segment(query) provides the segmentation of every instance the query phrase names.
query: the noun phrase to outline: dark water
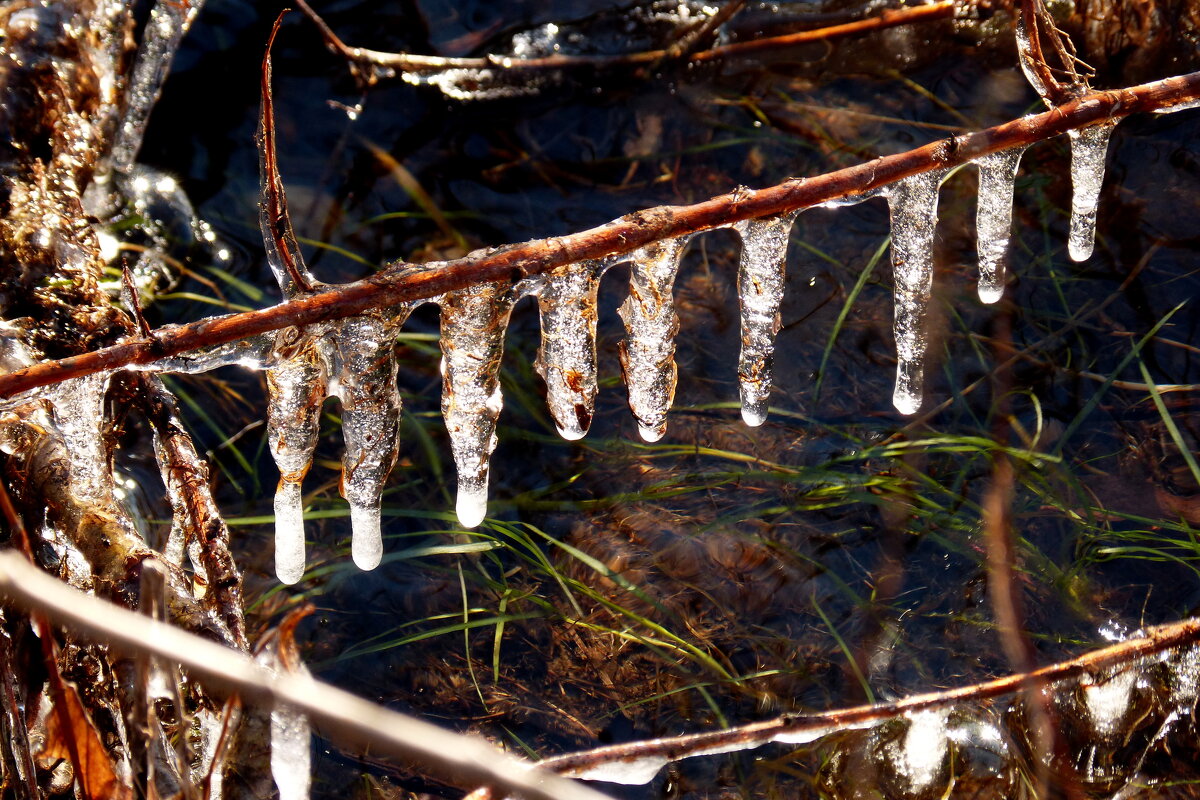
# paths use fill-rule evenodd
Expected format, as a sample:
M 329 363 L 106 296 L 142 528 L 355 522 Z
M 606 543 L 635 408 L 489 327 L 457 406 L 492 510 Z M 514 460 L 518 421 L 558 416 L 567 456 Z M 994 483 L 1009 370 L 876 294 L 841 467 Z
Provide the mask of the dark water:
M 617 354 L 626 267 L 612 270 L 601 287 L 600 400 L 590 436 L 571 444 L 555 435 L 532 364 L 537 341 L 537 310 L 525 300 L 510 327 L 489 523 L 470 535 L 453 522 L 453 469 L 439 413 L 435 310 L 417 312 L 402 354 L 403 450 L 385 498 L 385 565 L 366 575 L 349 565 L 346 505 L 337 497 L 338 409 L 330 404 L 317 464 L 306 483 L 310 504 L 310 577 L 293 589 L 275 586 L 270 561 L 270 498 L 276 474 L 264 444 L 261 376 L 233 370 L 178 383 L 209 415 L 190 417 L 199 440 L 209 449 L 260 626 L 306 598 L 319 609 L 303 628 L 306 652 L 318 675 L 370 698 L 538 756 L 961 685 L 1008 672 L 989 608 L 980 505 L 993 471 L 987 440 L 999 429 L 1016 448 L 1018 487 L 1012 502 L 1027 630 L 1042 664 L 1068 657 L 1144 626 L 1186 618 L 1200 603 L 1200 486 L 1175 440 L 1192 450 L 1200 431 L 1191 389 L 1161 394 L 1166 416 L 1155 407 L 1132 348 L 1179 303 L 1185 303 L 1139 353 L 1154 384 L 1200 384 L 1196 345 L 1200 139 L 1196 111 L 1123 122 L 1110 147 L 1095 256 L 1079 265 L 1065 257 L 1070 190 L 1065 139 L 1038 144 L 1026 154 L 1018 181 L 1010 284 L 1000 306 L 982 306 L 974 296 L 974 170 L 964 169 L 942 188 L 926 410 L 949 400 L 939 413 L 912 425 L 892 409 L 891 271 L 886 252 L 853 292 L 889 234 L 884 203 L 803 213 L 793 235 L 770 421 L 758 430 L 743 426 L 736 405 L 738 241 L 726 231 L 694 239 L 678 282 L 680 386 L 666 439 L 644 446 L 626 407 Z M 694 202 L 732 189 L 818 173 L 1038 110 L 1006 36 L 940 22 L 705 69 L 576 76 L 531 98 L 465 104 L 395 80 L 362 90 L 299 14 L 290 15 L 274 49 L 280 167 L 313 271 L 328 283 L 358 278 L 388 260 L 451 256 L 457 246 L 406 191 L 390 160 L 400 163 L 472 248 L 572 232 L 643 207 Z M 275 300 L 257 229 L 256 121 L 259 61 L 274 9 L 210 0 L 181 51 L 140 159 L 177 174 L 201 212 L 236 250 L 234 271 L 263 297 L 195 265 L 232 302 L 257 307 Z M 901 730 L 842 735 L 822 744 L 683 762 L 645 790 L 613 788 L 616 797 L 925 796 L 879 766 Z M 473 55 L 524 28 L 607 10 L 608 3 L 366 3 L 347 0 L 316 5 L 347 43 L 381 49 Z M 414 774 L 319 741 L 315 787 L 317 796 L 458 796 Z M 1139 781 L 1189 797 L 1187 758 L 1158 755 L 1135 767 L 1153 736 L 1126 730 L 1128 769 L 1086 767 L 1087 738 L 1069 738 L 1087 791 L 1101 797 Z M 1028 758 L 1019 715 L 992 708 L 1011 741 L 992 755 L 977 747 L 956 796 L 1013 796 L 1025 790 Z M 988 381 L 1002 319 L 1021 353 L 1003 399 Z M 213 306 L 178 298 L 156 306 L 160 322 L 213 314 Z M 439 554 L 428 548 L 483 543 L 487 553 Z M 213 297 L 213 289 L 189 278 L 178 290 Z M 783 3 L 787 17 L 829 9 Z M 1108 376 L 1120 381 L 1087 407 Z M 760 8 L 754 25 L 778 21 Z

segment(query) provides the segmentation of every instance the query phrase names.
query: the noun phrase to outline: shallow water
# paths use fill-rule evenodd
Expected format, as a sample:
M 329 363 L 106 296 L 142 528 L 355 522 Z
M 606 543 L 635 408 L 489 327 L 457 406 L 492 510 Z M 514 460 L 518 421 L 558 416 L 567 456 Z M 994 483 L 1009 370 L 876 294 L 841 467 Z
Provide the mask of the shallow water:
M 974 169 L 950 177 L 940 194 L 923 410 L 946 407 L 913 425 L 890 405 L 896 364 L 886 202 L 803 212 L 792 234 L 768 420 L 758 429 L 743 425 L 738 403 L 738 238 L 726 230 L 692 240 L 675 283 L 680 381 L 664 439 L 646 444 L 626 406 L 618 353 L 629 268 L 614 267 L 600 284 L 597 410 L 586 439 L 559 438 L 534 367 L 539 319 L 532 299 L 518 304 L 507 337 L 488 523 L 468 534 L 454 522 L 453 463 L 440 416 L 436 310 L 416 312 L 400 353 L 401 457 L 384 493 L 384 563 L 368 574 L 349 563 L 349 512 L 338 495 L 339 407 L 328 404 L 308 493 L 309 575 L 294 588 L 277 587 L 270 558 L 273 468 L 264 440 L 261 376 L 232 370 L 178 382 L 210 416 L 189 418 L 200 442 L 212 450 L 222 500 L 262 623 L 306 597 L 320 609 L 302 631 L 314 673 L 372 698 L 541 757 L 611 742 L 681 733 L 970 683 L 1008 672 L 988 601 L 979 505 L 992 475 L 987 440 L 998 429 L 1014 444 L 1019 488 L 1011 506 L 1022 565 L 1018 583 L 1038 661 L 1045 664 L 1105 643 L 1105 633 L 1184 618 L 1200 605 L 1200 554 L 1192 534 L 1200 488 L 1131 360 L 1094 407 L 1088 402 L 1146 332 L 1198 288 L 1194 209 L 1200 177 L 1196 111 L 1120 124 L 1110 147 L 1093 257 L 1076 265 L 1066 252 L 1071 199 L 1066 137 L 1030 148 L 1018 174 L 1005 300 L 987 307 L 976 298 Z M 328 283 L 358 278 L 386 260 L 453 257 L 460 245 L 413 197 L 417 182 L 471 247 L 573 232 L 645 206 L 691 203 L 740 185 L 765 186 L 1017 117 L 1035 106 L 1007 45 L 938 23 L 716 68 L 581 77 L 531 98 L 468 104 L 395 80 L 362 92 L 298 14 L 291 14 L 275 47 L 274 69 L 280 167 L 313 273 Z M 231 270 L 263 296 L 195 265 L 231 302 L 258 306 L 276 299 L 257 231 L 256 74 L 270 18 L 249 4 L 210 0 L 185 44 L 153 119 L 141 161 L 176 174 L 200 212 L 239 253 Z M 914 719 L 809 745 L 698 759 L 664 770 L 648 789 L 613 789 L 614 797 L 941 796 L 940 765 L 915 761 L 906 742 L 965 730 L 955 757 L 975 764 L 980 796 L 1006 796 L 1023 782 L 1027 728 L 1016 711 L 967 709 L 953 726 Z M 316 7 L 348 44 L 463 55 L 535 25 L 587 16 L 604 3 L 506 4 L 503 20 L 488 3 L 374 5 L 347 1 Z M 456 793 L 321 741 L 315 749 L 316 797 L 409 792 Z M 1108 739 L 1145 730 L 1084 700 L 1064 705 L 1072 763 L 1107 797 L 1133 778 L 1111 747 L 1077 731 L 1088 711 Z M 1185 304 L 1140 355 L 1156 384 L 1197 384 L 1196 309 Z M 999 405 L 987 380 L 1005 319 L 1019 351 L 1006 398 L 1012 423 L 996 423 Z M 1161 395 L 1181 440 L 1193 450 L 1200 427 L 1188 390 Z M 1184 760 L 1155 751 L 1136 780 L 1193 779 Z M 212 314 L 213 306 L 178 298 L 154 307 L 159 322 Z M 177 290 L 212 296 L 212 289 L 189 279 Z

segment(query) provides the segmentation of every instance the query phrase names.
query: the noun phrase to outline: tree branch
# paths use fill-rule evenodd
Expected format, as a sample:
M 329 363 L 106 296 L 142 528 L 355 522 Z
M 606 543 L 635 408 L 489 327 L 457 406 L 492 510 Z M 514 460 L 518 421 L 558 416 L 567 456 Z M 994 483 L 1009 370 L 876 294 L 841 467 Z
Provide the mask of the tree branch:
M 790 212 L 850 196 L 865 194 L 914 174 L 961 165 L 985 154 L 1038 142 L 1070 130 L 1139 113 L 1156 111 L 1200 101 L 1200 76 L 1198 72 L 1118 90 L 1093 93 L 1050 110 L 980 131 L 944 139 L 915 149 L 810 178 L 794 178 L 761 190 L 741 189 L 689 206 L 665 206 L 639 211 L 583 232 L 480 251 L 432 267 L 395 263 L 362 280 L 325 289 L 266 309 L 205 319 L 179 326 L 163 326 L 150 337 L 141 337 L 92 352 L 35 365 L 0 376 L 0 397 L 9 397 L 29 389 L 96 372 L 152 362 L 200 348 L 247 338 L 291 326 L 302 326 L 348 317 L 373 309 L 427 299 L 480 282 L 512 283 L 576 262 L 626 254 L 657 241 L 725 226 L 742 220 Z
M 287 704 L 305 715 L 330 738 L 381 755 L 416 763 L 460 787 L 490 786 L 528 800 L 608 800 L 593 789 L 529 767 L 533 766 L 506 755 L 479 738 L 456 734 L 412 717 L 403 715 L 298 673 L 273 673 L 255 663 L 250 657 L 176 628 L 75 591 L 35 567 L 14 551 L 0 553 L 0 594 L 26 611 L 41 613 L 54 621 L 130 655 L 146 653 L 185 667 L 192 676 L 208 685 L 237 695 L 244 701 L 270 708 Z

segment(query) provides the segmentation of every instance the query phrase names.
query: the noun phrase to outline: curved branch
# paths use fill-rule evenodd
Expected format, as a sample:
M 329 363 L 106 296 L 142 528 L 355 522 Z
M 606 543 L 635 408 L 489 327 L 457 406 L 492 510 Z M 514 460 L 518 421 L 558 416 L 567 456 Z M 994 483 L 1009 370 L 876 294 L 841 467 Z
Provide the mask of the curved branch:
M 1139 114 L 1200 102 L 1200 71 L 1119 90 L 1093 93 L 1048 111 L 810 178 L 793 178 L 760 191 L 742 188 L 690 206 L 664 206 L 635 212 L 595 228 L 573 234 L 478 251 L 432 268 L 394 262 L 369 278 L 332 287 L 261 310 L 208 318 L 184 325 L 159 327 L 153 334 L 85 354 L 41 363 L 0 376 L 0 397 L 8 397 L 33 388 L 92 373 L 152 362 L 199 348 L 251 337 L 292 326 L 302 326 L 353 316 L 367 310 L 426 299 L 481 282 L 513 282 L 576 262 L 629 253 L 653 242 L 721 227 L 743 220 L 804 209 L 849 196 L 861 195 L 918 173 L 962 165 L 989 153 L 1035 143 L 1073 129 Z

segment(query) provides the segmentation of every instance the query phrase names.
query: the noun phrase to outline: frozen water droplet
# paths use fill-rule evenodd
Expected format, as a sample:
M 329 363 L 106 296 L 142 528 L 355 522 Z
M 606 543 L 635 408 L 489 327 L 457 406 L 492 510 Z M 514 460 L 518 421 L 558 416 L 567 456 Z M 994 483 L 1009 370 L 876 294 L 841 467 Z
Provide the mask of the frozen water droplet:
M 1071 259 L 1078 262 L 1090 257 L 1093 250 L 1099 196 L 1103 181 L 1108 143 L 1116 122 L 1109 122 L 1088 127 L 1068 131 L 1071 147 L 1071 173 L 1073 192 L 1068 245 L 1068 252 Z
M 578 440 L 587 434 L 594 412 L 594 402 L 597 391 L 596 360 L 597 293 L 599 282 L 599 269 L 595 262 L 589 261 L 571 265 L 549 276 L 539 291 L 539 308 L 542 331 L 541 342 L 535 366 L 546 383 L 548 405 L 560 435 L 566 440 Z
M 989 154 L 975 161 L 979 168 L 979 183 L 977 213 L 977 249 L 979 265 L 978 295 L 981 301 L 988 304 L 997 302 L 1003 295 L 1005 279 L 1004 264 L 1011 234 L 1013 194 L 1016 174 L 1025 148 L 1021 147 Z
M 734 226 L 743 240 L 738 279 L 742 340 L 738 371 L 743 420 L 750 426 L 759 426 L 766 420 L 771 386 L 771 372 L 775 338 L 780 327 L 779 310 L 783 295 L 787 249 L 796 212 L 783 215 L 749 220 Z
M 894 329 L 898 361 L 893 403 L 902 414 L 914 414 L 921 406 L 925 356 L 928 342 L 924 324 L 932 287 L 933 246 L 937 217 L 938 190 L 948 171 L 936 170 L 910 176 L 888 187 L 886 193 L 890 209 L 892 237 L 891 247 L 895 288 Z
M 379 508 L 383 489 L 398 454 L 398 430 L 401 402 L 396 383 L 397 366 L 390 323 L 371 315 L 341 320 L 335 338 L 335 362 L 330 371 L 343 405 L 342 428 L 344 442 L 342 491 L 351 508 L 352 552 L 355 563 L 365 570 L 378 565 L 382 555 Z
M 446 295 L 441 304 L 441 335 L 443 388 L 442 411 L 457 469 L 458 483 L 457 514 L 461 525 L 472 529 L 482 522 L 486 513 L 489 459 L 496 445 L 496 424 L 502 405 L 499 375 L 505 332 L 513 304 L 510 291 L 495 284 L 483 284 Z
M 679 328 L 679 318 L 674 309 L 673 286 L 687 239 L 682 237 L 654 244 L 633 254 L 628 296 L 618 310 L 628 334 L 620 344 L 619 355 L 628 393 L 629 406 L 637 422 L 641 437 L 648 442 L 658 441 L 665 434 L 667 413 L 673 400 L 677 379 L 677 366 L 675 360 L 675 338 Z
M 278 486 L 274 501 L 275 523 L 275 568 L 278 579 L 285 584 L 295 584 L 302 579 L 305 568 L 305 543 L 301 483 L 284 480 Z

